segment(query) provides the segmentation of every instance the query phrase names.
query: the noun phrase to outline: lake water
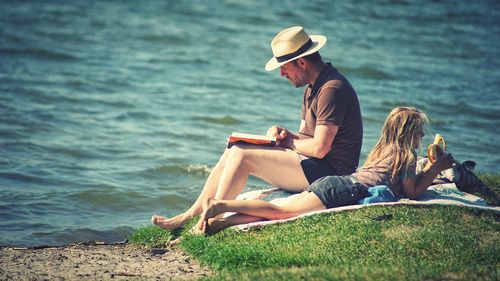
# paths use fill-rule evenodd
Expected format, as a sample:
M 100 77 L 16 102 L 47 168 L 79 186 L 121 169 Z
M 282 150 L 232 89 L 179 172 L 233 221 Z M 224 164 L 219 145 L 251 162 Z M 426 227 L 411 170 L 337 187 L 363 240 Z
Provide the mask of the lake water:
M 431 123 L 424 142 L 429 143 L 436 132 L 443 134 L 450 150 L 458 160 L 475 160 L 481 172 L 498 172 L 500 165 L 500 1 L 245 1 L 220 1 L 0 1 L 0 245 L 55 245 L 88 240 L 122 241 L 138 227 L 149 224 L 151 214 L 173 215 L 187 208 L 196 198 L 210 170 L 224 149 L 226 137 L 232 132 L 264 133 L 269 126 L 276 124 L 296 130 L 299 124 L 302 89 L 295 89 L 276 71 L 268 73 L 262 68 L 271 56 L 270 41 L 279 30 L 294 25 L 303 25 L 309 33 L 327 35 L 328 41 L 321 54 L 345 74 L 358 92 L 364 119 L 363 161 L 375 142 L 387 113 L 397 105 L 413 105 L 428 113 Z M 251 180 L 249 186 L 266 186 L 261 181 Z

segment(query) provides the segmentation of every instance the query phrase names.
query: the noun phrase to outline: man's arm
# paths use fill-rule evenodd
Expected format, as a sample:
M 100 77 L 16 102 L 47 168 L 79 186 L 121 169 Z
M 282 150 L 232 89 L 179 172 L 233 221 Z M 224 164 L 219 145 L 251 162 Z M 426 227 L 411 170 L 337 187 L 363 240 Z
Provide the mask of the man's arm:
M 339 127 L 338 125 L 329 124 L 325 125 L 317 125 L 315 129 L 314 136 L 313 138 L 300 138 L 298 135 L 292 134 L 288 136 L 280 141 L 279 145 L 285 147 L 295 150 L 301 154 L 309 157 L 324 158 L 331 149 L 332 144 L 335 137 L 338 131 Z
M 305 121 L 306 120 L 301 119 L 300 127 L 299 128 L 299 132 L 303 132 L 306 124 Z M 298 134 L 296 138 L 294 139 L 307 139 L 312 138 L 312 137 L 304 135 Z
M 276 137 L 277 141 L 277 145 L 281 145 L 281 141 L 285 139 L 285 138 L 296 139 L 309 139 L 313 137 L 311 137 L 306 135 L 296 134 L 283 127 L 281 127 L 274 125 L 267 130 L 266 135 L 266 136 L 271 137 Z M 303 131 L 303 130 L 305 126 L 305 120 L 302 119 L 300 124 L 299 131 L 299 132 Z

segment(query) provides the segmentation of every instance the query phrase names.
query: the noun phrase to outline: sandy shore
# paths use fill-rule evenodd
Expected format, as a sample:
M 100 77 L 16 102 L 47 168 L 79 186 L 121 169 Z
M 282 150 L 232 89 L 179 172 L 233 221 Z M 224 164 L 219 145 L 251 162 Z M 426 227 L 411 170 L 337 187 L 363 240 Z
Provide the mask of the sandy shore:
M 20 248 L 6 247 L 0 248 L 0 280 L 110 280 L 166 280 L 193 279 L 212 274 L 209 269 L 201 266 L 192 258 L 175 248 L 157 249 L 148 249 L 138 246 L 124 243 L 110 244 L 92 242 L 88 243 L 57 247 Z

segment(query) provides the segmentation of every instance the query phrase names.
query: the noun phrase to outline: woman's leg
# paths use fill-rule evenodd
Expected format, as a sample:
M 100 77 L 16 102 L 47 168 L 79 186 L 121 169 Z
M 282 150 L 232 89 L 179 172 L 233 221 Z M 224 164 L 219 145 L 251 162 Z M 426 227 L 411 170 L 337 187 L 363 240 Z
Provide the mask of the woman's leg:
M 282 206 L 280 206 L 261 200 L 220 200 L 208 198 L 204 203 L 204 210 L 201 216 L 199 227 L 201 230 L 210 231 L 207 227 L 207 220 L 225 212 L 232 212 L 265 219 L 283 219 L 293 217 L 307 212 L 325 209 L 325 207 L 320 199 L 313 192 L 303 191 L 300 195 L 296 196 Z
M 252 216 L 241 214 L 234 214 L 228 217 L 218 218 L 211 218 L 207 220 L 206 225 L 204 229 L 206 234 L 212 235 L 220 231 L 232 226 L 237 225 L 250 223 L 265 220 L 264 218 Z

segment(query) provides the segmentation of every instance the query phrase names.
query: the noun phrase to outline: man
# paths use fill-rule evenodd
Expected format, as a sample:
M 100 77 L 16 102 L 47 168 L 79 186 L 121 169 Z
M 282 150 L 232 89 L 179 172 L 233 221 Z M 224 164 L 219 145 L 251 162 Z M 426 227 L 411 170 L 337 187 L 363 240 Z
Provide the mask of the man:
M 241 193 L 250 175 L 258 177 L 273 185 L 292 192 L 302 192 L 314 181 L 324 176 L 349 174 L 355 171 L 358 164 L 362 141 L 362 122 L 358 98 L 350 83 L 329 63 L 324 63 L 318 51 L 326 42 L 326 37 L 321 35 L 308 35 L 302 27 L 296 26 L 280 31 L 272 41 L 271 45 L 274 57 L 269 60 L 265 67 L 268 72 L 279 67 L 282 76 L 286 77 L 295 87 L 307 86 L 304 93 L 299 133 L 295 134 L 284 128 L 273 126 L 267 130 L 267 136 L 276 136 L 277 145 L 272 147 L 243 144 L 237 144 L 226 150 L 211 172 L 201 193 L 191 208 L 182 214 L 171 218 L 152 216 L 152 222 L 166 229 L 174 229 L 182 226 L 193 217 L 202 213 L 202 204 L 207 198 L 224 199 L 234 199 Z M 248 223 L 256 218 L 242 215 L 236 219 L 241 223 Z

